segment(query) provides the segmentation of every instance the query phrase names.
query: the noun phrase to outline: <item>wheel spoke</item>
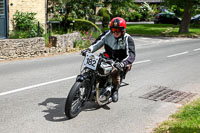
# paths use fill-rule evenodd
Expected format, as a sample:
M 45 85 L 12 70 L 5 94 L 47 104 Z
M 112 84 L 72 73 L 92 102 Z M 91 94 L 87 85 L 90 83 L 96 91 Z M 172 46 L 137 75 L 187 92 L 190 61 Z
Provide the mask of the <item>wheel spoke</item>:
M 65 107 L 65 112 L 66 116 L 70 117 L 68 118 L 73 118 L 77 116 L 81 111 L 82 107 L 83 107 L 85 102 L 87 98 L 87 94 L 86 96 L 87 91 L 85 85 L 85 83 L 83 82 L 76 82 L 70 92 L 67 99 Z
M 81 106 L 81 101 L 79 97 L 78 99 L 77 99 L 72 103 L 71 110 L 72 113 L 76 113 L 76 112 Z
M 83 100 L 84 96 L 83 98 L 85 91 L 84 93 L 85 89 L 85 88 L 81 86 L 79 89 L 78 91 L 77 89 L 76 95 L 74 97 L 74 101 L 72 103 L 71 107 L 71 111 L 72 113 L 76 113 L 76 111 L 78 111 L 81 106 L 83 102 Z

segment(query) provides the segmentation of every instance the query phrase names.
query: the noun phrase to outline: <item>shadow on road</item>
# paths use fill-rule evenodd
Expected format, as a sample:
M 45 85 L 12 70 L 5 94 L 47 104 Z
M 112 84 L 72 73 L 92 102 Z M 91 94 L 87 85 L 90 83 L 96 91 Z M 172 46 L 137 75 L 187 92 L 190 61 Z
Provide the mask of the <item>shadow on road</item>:
M 38 105 L 42 105 L 46 107 L 46 109 L 41 112 L 43 112 L 48 113 L 44 115 L 45 119 L 49 121 L 58 122 L 65 121 L 69 119 L 65 116 L 64 111 L 65 100 L 67 99 L 64 98 L 49 98 L 47 99 L 43 102 L 38 104 Z
M 44 115 L 45 119 L 49 121 L 56 122 L 60 122 L 65 121 L 70 119 L 66 117 L 64 111 L 66 98 L 49 98 L 47 99 L 43 102 L 38 104 L 38 105 L 43 106 L 44 106 L 47 108 L 41 112 L 43 112 L 48 113 Z M 101 107 L 95 103 L 93 102 L 87 102 L 82 111 L 94 111 L 99 109 L 102 108 L 106 110 L 110 110 L 110 108 L 106 105 Z

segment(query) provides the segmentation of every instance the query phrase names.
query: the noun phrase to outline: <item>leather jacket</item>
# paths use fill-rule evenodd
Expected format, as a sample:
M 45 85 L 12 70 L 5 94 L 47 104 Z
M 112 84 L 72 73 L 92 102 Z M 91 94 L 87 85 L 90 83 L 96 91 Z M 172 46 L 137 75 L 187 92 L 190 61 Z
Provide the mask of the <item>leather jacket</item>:
M 105 50 L 105 52 L 110 56 L 108 57 L 114 60 L 118 60 L 117 59 L 121 62 L 123 62 L 125 66 L 129 65 L 133 63 L 135 59 L 135 47 L 134 42 L 132 38 L 129 34 L 125 33 L 123 37 L 124 38 L 120 38 L 116 39 L 113 35 L 113 33 L 109 30 L 104 32 L 95 40 L 89 48 L 92 51 L 90 52 L 94 52 L 96 51 L 102 47 L 104 46 Z

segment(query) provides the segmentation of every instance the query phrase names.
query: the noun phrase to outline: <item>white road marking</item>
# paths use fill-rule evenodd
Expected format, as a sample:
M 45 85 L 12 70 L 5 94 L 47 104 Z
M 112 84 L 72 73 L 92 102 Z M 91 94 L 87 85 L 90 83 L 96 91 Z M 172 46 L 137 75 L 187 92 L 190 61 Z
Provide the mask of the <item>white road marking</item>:
M 17 92 L 18 92 L 31 89 L 34 88 L 47 85 L 50 84 L 51 84 L 67 80 L 71 79 L 76 78 L 77 75 L 76 75 L 74 76 L 73 76 L 61 79 L 51 81 L 38 84 L 30 86 L 17 89 L 10 91 L 0 93 L 0 96 L 2 96 L 10 94 Z M 169 57 L 173 57 L 186 54 L 190 52 L 186 51 L 184 52 L 175 54 L 167 56 L 167 57 L 171 58 Z M 144 60 L 142 61 L 135 62 L 132 64 L 139 64 L 149 62 L 152 60 Z M 199 51 L 200 49 L 200 48 L 196 48 L 198 49 L 194 49 L 193 51 Z
M 186 51 L 184 52 L 175 54 L 167 56 L 167 57 L 171 58 L 169 57 L 173 57 L 186 54 L 190 52 Z
M 27 90 L 38 87 L 46 85 L 55 83 L 67 80 L 71 79 L 76 78 L 76 76 L 72 76 L 70 77 L 69 77 L 61 79 L 51 81 L 42 83 L 39 84 L 26 87 L 17 89 L 14 90 L 1 93 L 0 92 L 0 96 L 11 94 L 13 93 L 22 91 Z
M 198 49 L 194 49 L 193 51 L 199 51 L 200 49 L 200 48 L 196 48 Z
M 152 60 L 146 60 L 142 61 L 135 62 L 132 64 L 139 64 L 149 62 Z
M 38 84 L 30 86 L 17 89 L 10 91 L 0 93 L 0 96 L 2 96 L 14 93 L 22 91 L 27 90 L 38 87 L 45 86 L 46 85 L 55 83 L 67 80 L 71 79 L 76 78 L 77 75 L 73 76 L 61 79 L 51 81 Z M 151 61 L 152 60 L 143 60 L 145 61 L 141 61 L 133 63 L 134 64 L 139 64 Z

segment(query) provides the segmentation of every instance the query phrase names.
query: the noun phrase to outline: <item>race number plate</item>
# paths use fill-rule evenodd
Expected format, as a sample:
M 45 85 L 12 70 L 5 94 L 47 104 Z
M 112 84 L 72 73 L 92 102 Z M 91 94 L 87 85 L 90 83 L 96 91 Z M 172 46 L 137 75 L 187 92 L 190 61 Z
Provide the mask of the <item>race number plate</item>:
M 87 53 L 85 58 L 84 61 L 84 67 L 87 67 L 93 70 L 96 70 L 99 59 L 100 58 L 92 53 Z

